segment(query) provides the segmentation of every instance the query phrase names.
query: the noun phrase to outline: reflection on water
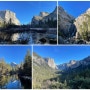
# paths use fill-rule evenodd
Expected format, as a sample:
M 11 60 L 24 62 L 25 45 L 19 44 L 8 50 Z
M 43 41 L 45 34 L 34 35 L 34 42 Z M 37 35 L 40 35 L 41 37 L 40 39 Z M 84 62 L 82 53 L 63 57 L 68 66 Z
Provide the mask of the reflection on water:
M 23 87 L 24 85 L 24 89 L 31 89 L 32 88 L 32 84 L 31 80 L 27 79 L 26 81 L 24 78 L 20 78 L 21 84 Z
M 0 77 L 0 89 L 23 89 L 25 87 L 23 86 L 22 86 L 20 81 L 17 75 L 14 75 L 10 76 L 4 76 Z

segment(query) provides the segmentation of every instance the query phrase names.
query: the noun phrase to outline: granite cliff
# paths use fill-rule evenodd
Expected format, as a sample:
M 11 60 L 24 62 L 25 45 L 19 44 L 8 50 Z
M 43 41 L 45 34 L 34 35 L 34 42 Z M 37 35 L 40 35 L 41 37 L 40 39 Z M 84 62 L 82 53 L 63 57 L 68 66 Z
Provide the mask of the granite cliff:
M 51 27 L 56 28 L 57 24 L 57 6 L 54 11 L 52 13 L 44 12 L 39 12 L 41 13 L 37 16 L 33 16 L 31 23 L 32 27 L 46 27 L 53 28 Z
M 58 26 L 59 30 L 57 31 L 59 31 L 58 36 L 59 34 L 59 39 L 58 37 L 59 44 L 89 44 L 90 42 L 90 8 L 85 11 L 86 12 L 82 14 L 76 18 L 75 18 L 69 14 L 60 6 L 58 8 Z
M 15 13 L 9 10 L 4 10 L 6 11 L 0 11 L 0 21 L 1 25 L 3 22 L 4 24 L 11 23 L 16 25 L 20 25 L 20 23 L 18 19 L 17 18 Z
M 55 63 L 53 58 L 43 58 L 38 55 L 35 53 L 33 53 L 33 59 L 35 66 L 37 64 L 42 66 L 45 67 L 43 66 L 48 67 L 53 69 L 57 69 L 57 67 Z
M 77 30 L 76 34 L 76 38 L 80 38 L 86 40 L 86 41 L 90 41 L 90 8 L 87 10 L 85 10 L 87 11 L 76 18 L 74 23 L 75 25 Z

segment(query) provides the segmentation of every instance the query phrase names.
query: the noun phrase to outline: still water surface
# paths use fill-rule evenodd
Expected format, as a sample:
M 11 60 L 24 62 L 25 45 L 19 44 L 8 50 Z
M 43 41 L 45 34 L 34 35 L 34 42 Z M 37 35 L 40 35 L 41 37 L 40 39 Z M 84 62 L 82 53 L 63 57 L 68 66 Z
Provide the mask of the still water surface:
M 5 76 L 0 77 L 0 89 L 21 89 L 28 88 L 24 86 L 25 84 L 26 83 L 22 84 L 22 83 L 18 77 L 18 75 L 7 76 L 3 75 Z

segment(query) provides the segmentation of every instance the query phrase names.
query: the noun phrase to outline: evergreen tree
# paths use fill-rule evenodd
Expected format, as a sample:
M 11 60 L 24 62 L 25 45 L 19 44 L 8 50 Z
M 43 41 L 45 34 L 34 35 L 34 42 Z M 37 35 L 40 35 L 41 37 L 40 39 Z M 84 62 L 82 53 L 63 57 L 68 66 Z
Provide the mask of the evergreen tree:
M 30 51 L 28 50 L 26 55 L 25 58 L 23 67 L 24 69 L 25 74 L 31 76 L 32 70 L 32 59 L 30 53 Z
M 11 26 L 12 22 L 12 19 L 10 18 L 9 23 Z

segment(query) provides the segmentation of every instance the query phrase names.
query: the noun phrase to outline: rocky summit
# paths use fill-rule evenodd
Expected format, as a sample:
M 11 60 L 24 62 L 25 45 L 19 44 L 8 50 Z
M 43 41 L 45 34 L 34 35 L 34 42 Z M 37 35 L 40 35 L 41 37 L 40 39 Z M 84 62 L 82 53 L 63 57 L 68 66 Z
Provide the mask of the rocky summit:
M 38 55 L 35 53 L 33 53 L 33 57 L 34 65 L 40 65 L 44 67 L 47 67 L 45 66 L 52 68 L 53 69 L 57 69 L 57 67 L 55 63 L 53 58 L 43 58 Z
M 57 67 L 54 61 L 54 59 L 50 58 L 44 58 L 44 59 L 47 63 L 49 66 L 50 67 L 54 69 L 57 69 Z
M 17 18 L 15 13 L 9 10 L 4 10 L 6 11 L 0 11 L 0 23 L 5 23 L 3 24 L 7 23 L 11 23 L 16 25 L 20 25 L 20 23 L 18 19 Z
M 47 17 L 44 17 L 42 21 L 44 22 L 49 20 L 53 20 L 53 21 L 57 20 L 57 6 L 54 11 L 46 16 Z
M 73 66 L 75 64 L 76 64 L 77 61 L 75 60 L 71 60 L 70 62 L 61 64 L 56 66 L 59 68 L 58 69 L 62 70 L 66 70 Z
M 44 12 L 39 12 L 41 13 L 37 16 L 33 16 L 31 23 L 32 27 L 46 27 L 53 28 L 51 27 L 56 28 L 57 24 L 56 21 L 57 23 L 57 6 L 54 11 L 52 13 Z M 50 24 L 50 25 L 49 26 L 49 24 Z
M 41 20 L 46 16 L 50 14 L 46 12 L 40 12 L 39 16 L 33 16 L 31 23 L 31 25 L 35 25 L 33 24 L 38 25 L 40 20 Z
M 15 62 L 11 62 L 11 66 L 14 67 L 18 66 L 17 65 Z
M 40 16 L 39 14 L 40 17 L 44 17 L 50 14 L 47 12 L 40 12 Z

